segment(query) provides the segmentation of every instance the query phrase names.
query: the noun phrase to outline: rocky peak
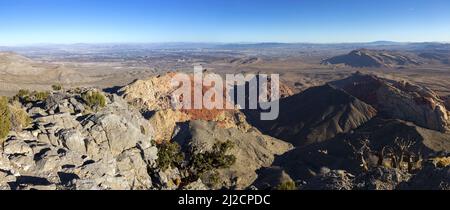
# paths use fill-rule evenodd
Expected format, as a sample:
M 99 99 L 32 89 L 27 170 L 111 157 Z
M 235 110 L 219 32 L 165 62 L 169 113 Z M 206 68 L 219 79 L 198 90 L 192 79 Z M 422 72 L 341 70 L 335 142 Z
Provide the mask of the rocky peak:
M 273 136 L 290 142 L 297 146 L 304 146 L 324 141 L 329 139 L 340 133 L 348 132 L 360 126 L 375 116 L 377 112 L 373 107 L 341 90 L 328 85 L 316 87 L 308 89 L 303 92 L 280 100 L 280 113 L 278 118 L 273 121 L 258 121 L 259 111 L 249 110 L 245 111 L 252 125 L 257 127 L 266 133 Z
M 152 113 L 149 119 L 150 122 L 155 129 L 155 140 L 159 142 L 170 140 L 175 133 L 176 124 L 193 120 L 213 121 L 219 123 L 219 125 L 225 128 L 236 127 L 245 130 L 250 127 L 246 122 L 245 117 L 238 109 L 215 109 L 217 108 L 209 109 L 186 109 L 174 110 L 171 104 L 172 94 L 177 88 L 171 86 L 171 80 L 175 74 L 174 72 L 163 75 L 154 76 L 144 80 L 139 80 L 121 89 L 119 93 L 126 100 L 130 103 L 139 107 L 146 112 Z M 205 86 L 201 83 L 203 94 L 211 87 Z M 192 86 L 197 85 L 192 82 Z M 227 101 L 223 100 L 225 105 Z M 204 76 L 209 73 L 205 72 Z
M 400 54 L 396 52 L 389 51 L 375 50 L 363 49 L 359 49 L 350 52 L 349 54 L 336 56 L 322 61 L 322 64 L 344 64 L 348 66 L 360 68 L 365 67 L 398 67 L 410 65 L 420 65 L 420 62 L 413 58 L 409 56 Z
M 390 80 L 371 75 L 357 73 L 345 79 L 332 82 L 330 84 L 336 87 L 344 90 L 348 93 L 373 106 L 382 113 L 391 117 L 413 122 L 420 126 L 444 132 L 449 130 L 450 122 L 449 113 L 444 104 L 444 102 L 436 93 L 429 89 L 406 81 L 400 81 Z

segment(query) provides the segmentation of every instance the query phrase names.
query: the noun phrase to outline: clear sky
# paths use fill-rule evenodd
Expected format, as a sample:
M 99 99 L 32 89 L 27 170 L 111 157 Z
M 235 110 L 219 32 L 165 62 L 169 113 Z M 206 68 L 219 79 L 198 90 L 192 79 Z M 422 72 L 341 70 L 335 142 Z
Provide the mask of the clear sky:
M 322 43 L 345 42 L 360 42 L 381 40 L 400 41 L 450 41 L 450 1 L 446 0 L 277 0 L 0 0 L 0 44 L 6 45 L 44 43 L 84 43 L 127 42 L 311 42 Z

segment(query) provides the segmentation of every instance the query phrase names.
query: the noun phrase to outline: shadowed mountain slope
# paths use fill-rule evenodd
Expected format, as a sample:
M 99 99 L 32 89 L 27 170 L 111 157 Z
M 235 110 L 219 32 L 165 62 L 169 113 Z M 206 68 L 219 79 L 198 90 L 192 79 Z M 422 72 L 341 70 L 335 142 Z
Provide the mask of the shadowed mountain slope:
M 251 110 L 246 110 L 249 121 L 264 132 L 275 137 L 292 143 L 298 146 L 304 146 L 329 139 L 340 133 L 344 133 L 356 128 L 363 124 L 375 116 L 377 112 L 374 108 L 367 104 L 341 90 L 328 85 L 317 87 L 313 87 L 303 92 L 280 100 L 280 113 L 278 118 L 273 121 L 259 121 L 259 111 Z
M 344 64 L 348 66 L 360 68 L 367 67 L 399 67 L 411 65 L 420 65 L 420 62 L 408 56 L 400 54 L 395 52 L 387 51 L 373 50 L 362 49 L 358 50 L 355 50 L 349 53 L 350 54 L 336 56 L 322 61 L 322 64 Z

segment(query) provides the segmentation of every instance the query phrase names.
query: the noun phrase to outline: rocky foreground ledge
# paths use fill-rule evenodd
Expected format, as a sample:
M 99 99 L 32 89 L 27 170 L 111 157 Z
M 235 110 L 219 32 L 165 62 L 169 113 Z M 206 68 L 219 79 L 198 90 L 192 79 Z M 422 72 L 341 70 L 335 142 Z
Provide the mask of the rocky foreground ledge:
M 54 190 L 131 189 L 135 190 L 150 189 L 246 189 L 257 177 L 256 171 L 260 168 L 270 166 L 276 154 L 280 155 L 292 148 L 290 144 L 261 134 L 256 131 L 245 132 L 234 128 L 224 128 L 215 122 L 197 120 L 181 123 L 177 126 L 177 132 L 173 134 L 178 143 L 154 141 L 155 130 L 150 121 L 144 118 L 142 113 L 118 95 L 106 93 L 93 89 L 61 91 L 49 93 L 20 93 L 11 101 L 10 109 L 15 107 L 31 118 L 28 123 L 15 121 L 17 113 L 12 113 L 12 130 L 2 142 L 0 149 L 0 188 L 18 190 L 34 189 L 45 190 Z
M 110 95 L 106 99 L 106 104 L 96 112 L 90 112 L 82 98 L 81 93 L 65 92 L 54 92 L 44 101 L 31 102 L 24 105 L 32 119 L 31 125 L 21 131 L 12 132 L 3 144 L 0 160 L 0 186 L 4 189 L 151 189 L 153 185 L 148 171 L 156 167 L 157 149 L 152 142 L 150 127 L 145 119 L 141 117 L 140 113 L 129 108 L 127 103 L 118 96 Z

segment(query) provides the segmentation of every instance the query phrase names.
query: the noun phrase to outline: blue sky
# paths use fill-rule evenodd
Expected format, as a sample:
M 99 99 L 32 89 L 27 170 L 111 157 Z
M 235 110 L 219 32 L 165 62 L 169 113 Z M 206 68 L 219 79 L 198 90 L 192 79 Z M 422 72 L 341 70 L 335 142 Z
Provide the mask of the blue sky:
M 324 43 L 347 42 L 360 42 L 381 40 L 404 41 L 441 41 L 450 42 L 450 0 L 410 0 L 406 1 L 386 0 L 217 0 L 17 0 L 0 0 L 0 44 L 7 45 L 43 43 L 84 43 L 127 42 L 309 42 Z

